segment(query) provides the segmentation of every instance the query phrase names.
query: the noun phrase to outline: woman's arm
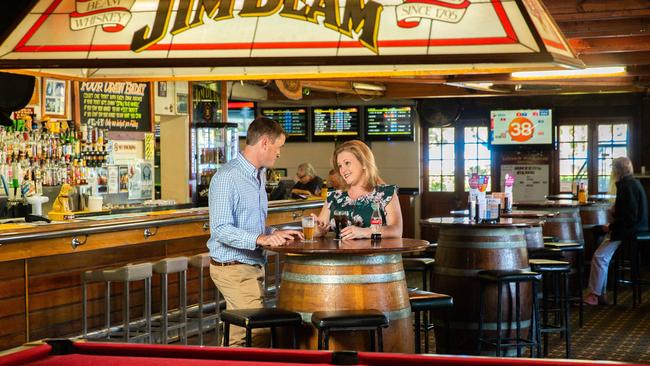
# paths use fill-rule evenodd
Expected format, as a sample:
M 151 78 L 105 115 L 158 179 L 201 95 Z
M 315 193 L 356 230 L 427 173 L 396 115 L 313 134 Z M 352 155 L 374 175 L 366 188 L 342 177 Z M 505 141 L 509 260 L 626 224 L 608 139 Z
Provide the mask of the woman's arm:
M 327 200 L 326 200 L 321 210 L 321 211 L 315 219 L 316 226 L 315 231 L 314 237 L 320 237 L 326 235 L 330 228 L 330 213 L 329 206 Z
M 389 203 L 386 207 L 386 225 L 382 227 L 381 232 L 382 238 L 401 238 L 403 231 L 403 223 L 400 205 L 398 196 L 396 191 L 393 195 Z

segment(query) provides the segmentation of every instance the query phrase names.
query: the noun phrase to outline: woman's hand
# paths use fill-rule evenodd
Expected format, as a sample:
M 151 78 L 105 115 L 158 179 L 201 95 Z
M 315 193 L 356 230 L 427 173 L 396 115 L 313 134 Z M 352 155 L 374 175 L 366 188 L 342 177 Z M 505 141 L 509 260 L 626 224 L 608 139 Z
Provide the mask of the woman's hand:
M 319 220 L 319 217 L 314 214 L 310 214 L 314 219 L 314 220 L 316 227 L 316 231 L 315 236 L 324 236 L 330 229 L 329 221 Z
M 371 232 L 370 228 L 363 228 L 355 226 L 348 226 L 341 230 L 341 240 L 371 238 Z

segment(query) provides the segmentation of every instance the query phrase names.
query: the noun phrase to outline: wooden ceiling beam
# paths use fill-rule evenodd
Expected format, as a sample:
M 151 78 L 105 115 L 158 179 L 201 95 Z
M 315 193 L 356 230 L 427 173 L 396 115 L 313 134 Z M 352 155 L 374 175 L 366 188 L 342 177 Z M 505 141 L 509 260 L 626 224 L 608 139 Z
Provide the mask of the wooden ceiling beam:
M 594 38 L 586 39 L 582 38 L 576 39 L 569 39 L 570 44 L 579 57 L 586 54 L 600 54 L 609 53 L 632 52 L 641 52 L 650 51 L 650 35 L 644 35 L 644 36 L 612 38 Z
M 576 21 L 560 23 L 559 25 L 566 38 L 589 38 L 612 37 L 642 36 L 647 34 L 650 29 L 650 17 L 644 17 L 644 18 L 620 20 L 622 19 L 595 21 Z
M 589 67 L 624 65 L 650 65 L 650 52 L 645 51 L 643 52 L 631 52 L 611 53 L 589 54 L 585 54 L 578 57 Z

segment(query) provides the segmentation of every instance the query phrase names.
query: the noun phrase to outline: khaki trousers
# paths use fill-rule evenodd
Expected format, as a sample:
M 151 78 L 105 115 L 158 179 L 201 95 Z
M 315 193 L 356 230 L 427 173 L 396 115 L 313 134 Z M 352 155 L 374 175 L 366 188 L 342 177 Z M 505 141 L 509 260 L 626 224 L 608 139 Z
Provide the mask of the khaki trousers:
M 239 309 L 263 308 L 263 296 L 264 292 L 262 287 L 264 276 L 264 271 L 263 267 L 244 264 L 231 265 L 227 266 L 217 266 L 210 264 L 210 275 L 214 283 L 223 296 L 226 302 L 226 309 L 230 309 L 234 310 Z M 252 347 L 268 348 L 270 345 L 270 334 L 268 329 L 259 329 L 253 329 L 252 336 Z M 245 344 L 245 328 L 231 325 L 229 338 L 231 346 L 243 347 Z

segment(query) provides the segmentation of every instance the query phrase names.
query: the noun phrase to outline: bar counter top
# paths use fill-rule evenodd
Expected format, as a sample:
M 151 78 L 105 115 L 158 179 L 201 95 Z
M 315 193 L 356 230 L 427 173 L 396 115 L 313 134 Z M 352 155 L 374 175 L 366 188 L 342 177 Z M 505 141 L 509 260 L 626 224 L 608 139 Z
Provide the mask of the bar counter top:
M 111 235 L 110 244 L 104 239 L 105 245 L 124 245 L 133 244 L 139 241 L 172 239 L 194 236 L 208 235 L 208 207 L 199 208 L 165 209 L 154 211 L 145 207 L 146 212 L 131 212 L 79 217 L 71 220 L 33 223 L 0 224 L 0 261 L 29 258 L 35 256 L 66 253 L 49 246 L 44 250 L 36 252 L 29 250 L 27 244 L 66 239 L 68 244 L 67 248 L 77 250 L 99 235 Z M 323 200 L 283 200 L 269 202 L 269 219 L 282 216 L 280 220 L 270 220 L 269 225 L 296 221 L 307 211 L 319 210 L 323 204 Z M 132 237 L 124 238 L 125 233 L 138 229 L 138 240 Z M 21 248 L 10 248 L 10 244 L 18 244 Z M 182 232 L 177 232 L 182 227 Z

